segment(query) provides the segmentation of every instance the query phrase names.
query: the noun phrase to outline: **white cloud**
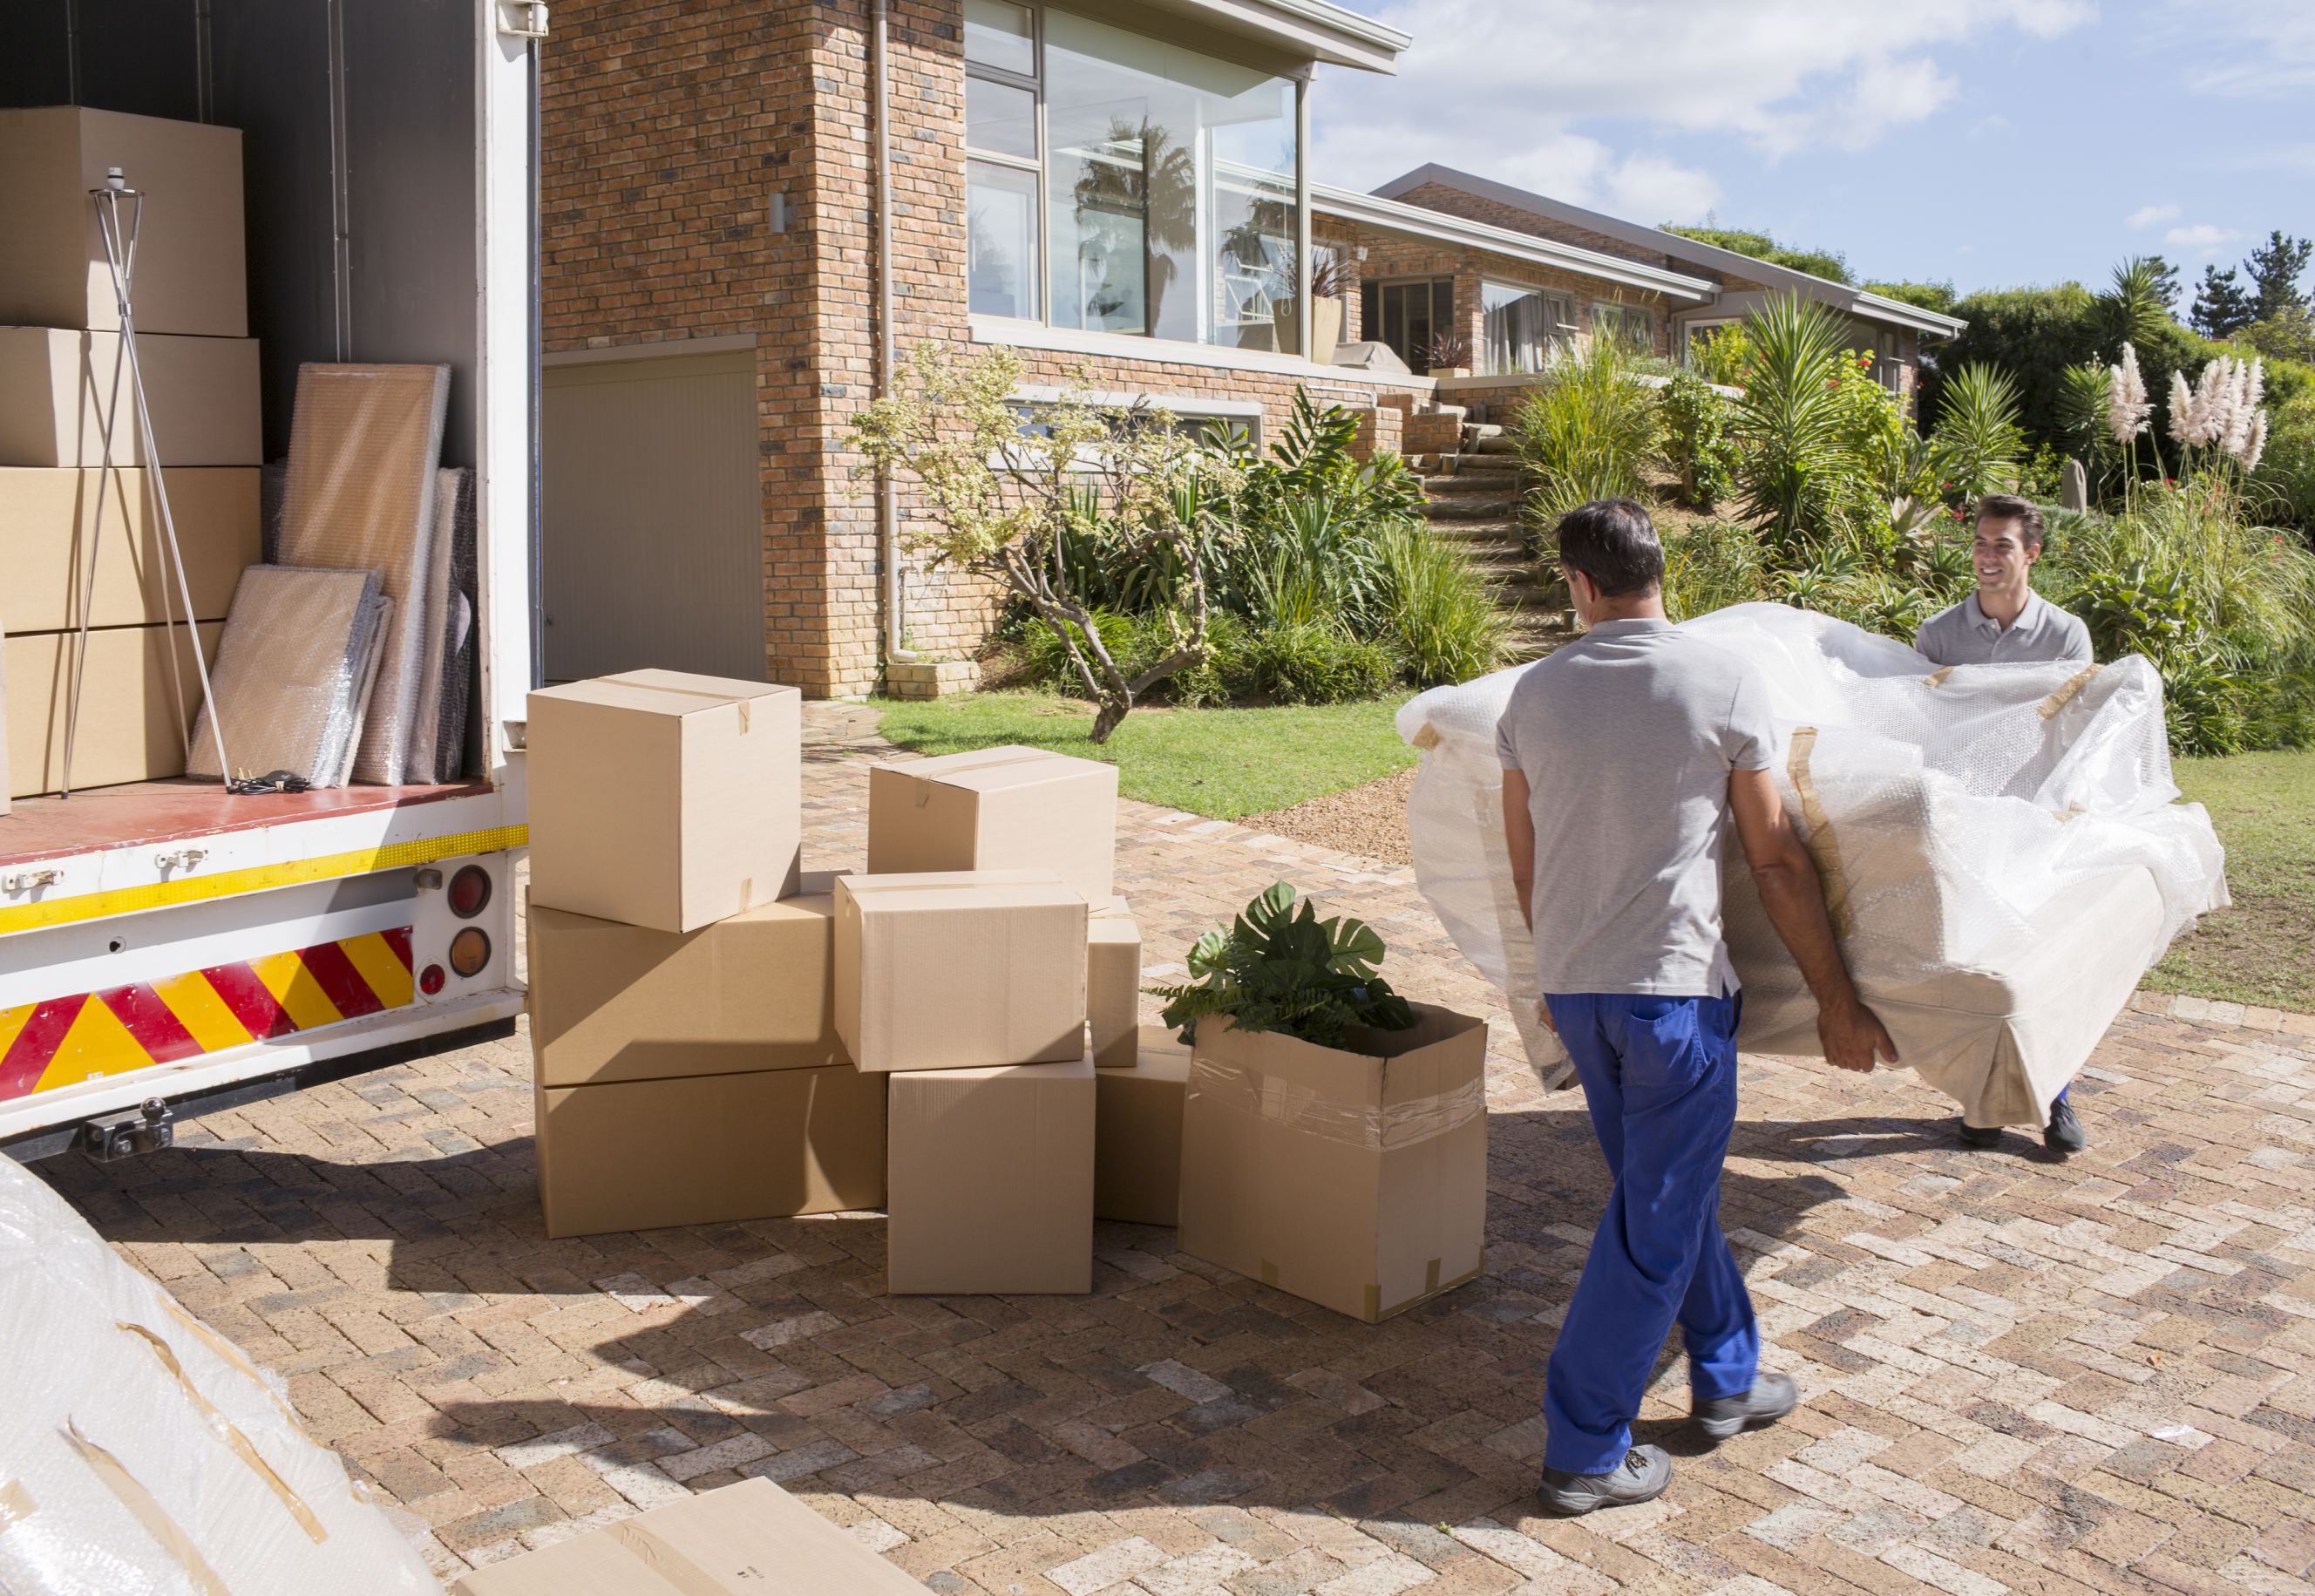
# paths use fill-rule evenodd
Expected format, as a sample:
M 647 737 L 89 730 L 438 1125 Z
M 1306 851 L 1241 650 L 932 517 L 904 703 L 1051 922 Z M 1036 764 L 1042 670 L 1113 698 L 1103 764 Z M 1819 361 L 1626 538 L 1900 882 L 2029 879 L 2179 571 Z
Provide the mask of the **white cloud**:
M 2185 80 L 2191 92 L 2227 98 L 2283 99 L 2315 89 L 2315 6 L 2303 0 L 2176 0 L 2178 13 L 2158 36 L 2157 46 L 2179 51 L 2186 58 Z
M 2193 253 L 2195 258 L 2215 258 L 2221 248 L 2240 237 L 2239 231 L 2204 223 L 2171 228 L 2164 234 L 2164 243 L 2173 247 Z
M 1809 149 L 1864 150 L 1954 104 L 1961 85 L 1938 52 L 2000 35 L 2053 39 L 2093 18 L 2091 0 L 1915 0 L 1906 6 L 1857 5 L 1853 0 L 1357 0 L 1362 9 L 1415 36 L 1396 79 L 1329 70 L 1315 99 L 1317 171 L 1324 181 L 1368 188 L 1428 160 L 1455 165 L 1645 221 L 1699 219 L 1721 192 L 1709 173 L 1630 146 L 1651 132 L 1727 135 L 1770 161 Z M 1593 134 L 1606 121 L 1633 124 L 1642 131 L 1620 151 Z
M 2142 230 L 2159 224 L 2176 220 L 2181 214 L 2180 208 L 2174 204 L 2150 204 L 2132 212 L 2125 219 L 2125 226 L 2133 230 Z

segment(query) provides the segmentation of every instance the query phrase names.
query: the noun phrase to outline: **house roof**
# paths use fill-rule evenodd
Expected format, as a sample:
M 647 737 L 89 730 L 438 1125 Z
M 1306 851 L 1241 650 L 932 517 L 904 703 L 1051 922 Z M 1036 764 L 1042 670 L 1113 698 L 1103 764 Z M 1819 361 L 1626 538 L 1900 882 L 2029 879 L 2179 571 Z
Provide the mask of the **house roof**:
M 1398 233 L 1485 250 L 1503 256 L 1627 286 L 1655 291 L 1673 299 L 1699 304 L 1710 299 L 1718 286 L 1710 281 L 1515 230 L 1496 227 L 1383 197 L 1313 182 L 1310 191 L 1315 212 Z
M 1383 74 L 1396 74 L 1398 56 L 1412 44 L 1412 37 L 1326 0 L 1140 0 L 1146 9 L 1173 13 L 1222 31 L 1258 40 L 1306 59 Z
M 1675 259 L 1828 303 L 1859 318 L 1950 337 L 1967 326 L 1965 321 L 1893 298 L 1653 227 L 1636 224 L 1438 164 L 1427 164 L 1377 188 L 1376 196 L 1393 200 L 1433 182 Z

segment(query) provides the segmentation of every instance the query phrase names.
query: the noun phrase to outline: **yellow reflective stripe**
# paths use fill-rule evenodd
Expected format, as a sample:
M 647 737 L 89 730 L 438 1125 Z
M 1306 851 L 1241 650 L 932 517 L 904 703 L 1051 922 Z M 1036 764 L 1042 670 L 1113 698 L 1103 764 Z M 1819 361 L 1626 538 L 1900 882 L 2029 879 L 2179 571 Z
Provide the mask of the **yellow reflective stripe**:
M 528 845 L 527 824 L 484 829 L 295 861 L 153 884 L 0 908 L 0 933 L 22 931 L 134 913 L 284 887 L 412 866 L 446 858 L 499 852 Z
M 294 951 L 249 961 L 249 967 L 289 1016 L 298 1030 L 304 1031 L 335 1023 L 343 1017 Z
M 32 1088 L 35 1093 L 76 1084 L 88 1078 L 146 1068 L 153 1062 L 150 1055 L 101 998 L 90 994 Z
M 39 1006 L 38 1002 L 7 1009 L 0 1009 L 0 1057 L 4 1057 Z
M 412 974 L 393 950 L 383 935 L 376 933 L 343 940 L 338 944 L 359 975 L 385 1008 L 395 1008 L 411 1004 L 414 992 Z
M 195 971 L 151 982 L 154 992 L 182 1024 L 203 1054 L 247 1044 L 253 1038 L 216 991 L 205 975 Z

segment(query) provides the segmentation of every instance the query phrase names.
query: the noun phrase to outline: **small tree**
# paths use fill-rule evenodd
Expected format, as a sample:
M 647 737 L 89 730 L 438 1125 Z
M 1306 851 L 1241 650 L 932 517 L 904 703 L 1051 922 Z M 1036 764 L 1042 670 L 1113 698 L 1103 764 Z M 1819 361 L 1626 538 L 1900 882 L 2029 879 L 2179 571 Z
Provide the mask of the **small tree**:
M 860 470 L 912 475 L 925 495 L 928 517 L 903 533 L 903 544 L 934 565 L 959 567 L 994 578 L 1052 631 L 1097 709 L 1091 739 L 1104 743 L 1150 687 L 1206 661 L 1208 610 L 1202 555 L 1215 476 L 1228 465 L 1206 454 L 1161 409 L 1095 405 L 1077 386 L 1025 413 L 1015 398 L 1024 375 L 1018 356 L 1003 348 L 956 360 L 929 342 L 918 346 L 896 390 L 868 406 L 848 441 L 867 461 Z M 1118 544 L 1137 556 L 1168 549 L 1182 572 L 1187 623 L 1175 612 L 1168 652 L 1130 674 L 1101 636 L 1094 608 L 1077 592 L 1066 551 L 1070 533 L 1088 529 L 1088 521 L 1103 524 Z

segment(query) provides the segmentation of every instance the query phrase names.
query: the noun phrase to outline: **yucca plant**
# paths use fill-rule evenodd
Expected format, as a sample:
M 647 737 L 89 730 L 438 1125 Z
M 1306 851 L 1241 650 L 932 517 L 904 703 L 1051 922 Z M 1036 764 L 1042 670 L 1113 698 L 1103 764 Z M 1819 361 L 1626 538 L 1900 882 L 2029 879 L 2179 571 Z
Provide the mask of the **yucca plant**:
M 2155 338 L 2173 318 L 2169 304 L 2164 295 L 2160 268 L 2153 258 L 2132 255 L 2113 268 L 2111 288 L 2098 298 L 2113 337 L 2142 344 Z
M 2010 485 L 2025 453 L 2024 437 L 2018 421 L 2020 395 L 2015 379 L 1997 368 L 1973 361 L 1946 381 L 1933 438 L 1951 487 L 1966 509 L 1987 492 L 2003 491 Z
M 1752 351 L 1743 396 L 1735 403 L 1733 430 L 1741 446 L 1736 472 L 1743 511 L 1779 543 L 1790 547 L 1825 529 L 1849 455 L 1843 445 L 1840 383 L 1848 324 L 1827 306 L 1782 295 L 1747 318 L 1743 327 Z

